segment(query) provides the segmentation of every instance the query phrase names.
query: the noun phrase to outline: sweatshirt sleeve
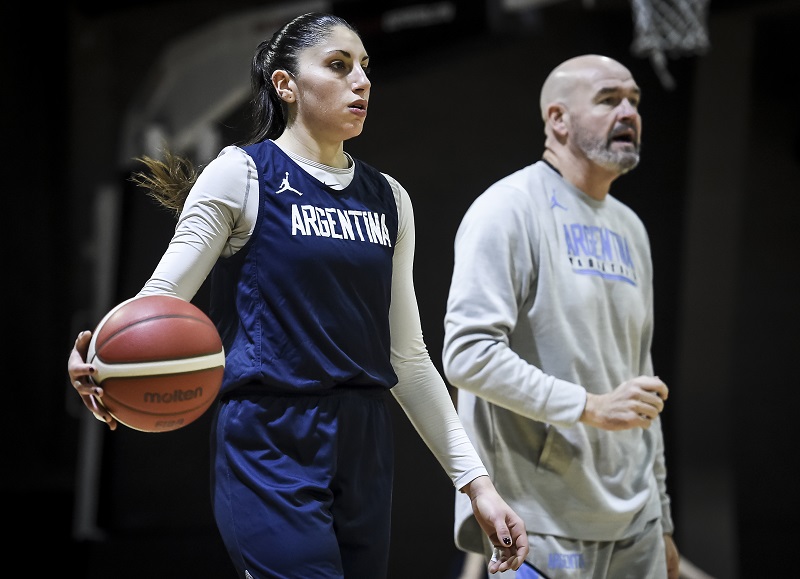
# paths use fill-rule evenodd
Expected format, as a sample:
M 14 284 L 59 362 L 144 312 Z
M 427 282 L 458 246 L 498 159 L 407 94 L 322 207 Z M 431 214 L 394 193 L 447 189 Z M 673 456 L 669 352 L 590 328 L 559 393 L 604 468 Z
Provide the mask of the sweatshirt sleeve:
M 582 386 L 549 375 L 517 354 L 510 346 L 510 338 L 516 327 L 521 308 L 532 300 L 536 292 L 537 250 L 540 235 L 537 222 L 536 209 L 528 194 L 507 182 L 495 185 L 475 200 L 465 215 L 456 235 L 454 266 L 447 306 L 443 355 L 444 373 L 450 383 L 457 387 L 528 418 L 567 427 L 576 423 L 582 414 L 586 401 L 586 391 Z
M 390 310 L 391 348 L 391 360 L 399 382 L 390 390 L 414 426 L 458 490 L 479 476 L 488 474 L 462 426 L 446 384 L 431 360 L 424 340 L 413 282 L 413 266 L 415 239 L 413 208 L 407 192 L 393 179 L 387 176 L 397 198 L 400 223 L 393 261 L 392 296 Z
M 653 466 L 653 471 L 658 489 L 662 513 L 661 520 L 664 534 L 674 534 L 674 525 L 671 513 L 671 499 L 667 487 L 667 472 L 662 422 L 660 416 L 653 423 L 650 429 L 656 436 L 655 449 L 655 458 Z M 651 291 L 649 299 L 650 322 L 647 327 L 648 331 L 643 332 L 643 346 L 644 358 L 642 363 L 641 374 L 646 375 L 654 375 L 654 370 L 651 351 L 653 332 L 653 297 Z
M 674 530 L 674 525 L 671 513 L 671 500 L 667 490 L 666 480 L 667 474 L 664 451 L 664 445 L 661 421 L 659 417 L 650 428 L 658 428 L 656 456 L 653 468 L 658 487 L 662 513 L 661 520 L 664 534 L 673 534 Z

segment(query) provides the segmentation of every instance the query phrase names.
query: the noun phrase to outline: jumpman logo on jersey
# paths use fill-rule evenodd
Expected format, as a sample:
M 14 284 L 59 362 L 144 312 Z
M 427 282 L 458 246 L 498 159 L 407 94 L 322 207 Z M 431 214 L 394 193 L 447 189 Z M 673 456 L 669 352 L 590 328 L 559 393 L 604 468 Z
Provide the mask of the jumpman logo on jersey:
M 551 203 L 550 208 L 552 209 L 557 207 L 563 209 L 563 210 L 567 210 L 568 209 L 557 201 L 555 192 L 554 191 L 551 197 Z
M 302 196 L 302 192 L 295 189 L 289 184 L 289 178 L 288 180 L 289 173 L 285 171 L 285 176 L 281 183 L 280 188 L 274 193 L 278 194 L 285 191 L 290 191 L 294 192 L 300 196 Z

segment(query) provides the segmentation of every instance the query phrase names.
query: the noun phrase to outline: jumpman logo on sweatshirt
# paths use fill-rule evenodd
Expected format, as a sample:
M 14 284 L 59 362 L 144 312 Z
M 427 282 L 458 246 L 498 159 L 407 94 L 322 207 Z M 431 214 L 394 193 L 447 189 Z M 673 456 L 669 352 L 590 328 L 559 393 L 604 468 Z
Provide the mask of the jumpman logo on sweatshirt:
M 550 198 L 551 203 L 550 208 L 552 209 L 557 208 L 555 207 L 560 208 L 564 210 L 568 209 L 557 200 L 555 191 L 554 191 L 551 196 L 551 200 Z

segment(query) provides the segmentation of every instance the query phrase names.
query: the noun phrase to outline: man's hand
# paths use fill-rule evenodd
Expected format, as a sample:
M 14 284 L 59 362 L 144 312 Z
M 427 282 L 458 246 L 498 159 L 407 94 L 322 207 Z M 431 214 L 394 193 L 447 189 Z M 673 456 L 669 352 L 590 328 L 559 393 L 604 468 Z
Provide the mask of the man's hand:
M 658 377 L 644 376 L 639 376 L 623 383 L 611 392 L 606 394 L 595 394 L 587 393 L 586 405 L 580 420 L 584 423 L 601 429 L 615 431 L 639 427 L 647 429 L 663 409 L 668 395 L 668 388 Z
M 665 533 L 663 536 L 665 547 L 667 566 L 667 573 L 668 579 L 679 579 L 680 575 L 680 556 L 677 548 L 671 535 Z

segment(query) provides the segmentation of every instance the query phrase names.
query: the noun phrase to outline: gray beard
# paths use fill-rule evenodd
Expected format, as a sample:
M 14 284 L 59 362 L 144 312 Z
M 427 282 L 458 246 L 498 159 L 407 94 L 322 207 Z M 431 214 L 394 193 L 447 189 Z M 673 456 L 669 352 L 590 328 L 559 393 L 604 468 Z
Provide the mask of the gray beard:
M 591 136 L 582 131 L 575 132 L 576 143 L 579 149 L 583 151 L 589 159 L 598 165 L 608 170 L 615 171 L 623 174 L 628 172 L 637 166 L 640 160 L 640 145 L 635 145 L 633 151 L 615 151 L 611 149 L 611 142 L 597 138 Z

